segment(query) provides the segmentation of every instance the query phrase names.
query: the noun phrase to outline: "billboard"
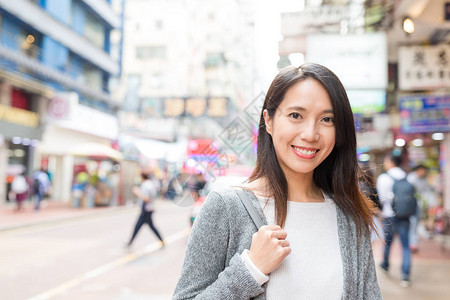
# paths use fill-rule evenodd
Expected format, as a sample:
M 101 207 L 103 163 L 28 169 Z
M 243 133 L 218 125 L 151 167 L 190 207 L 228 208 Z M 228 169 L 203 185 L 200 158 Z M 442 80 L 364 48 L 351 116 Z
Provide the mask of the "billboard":
M 411 95 L 409 96 L 401 97 L 399 100 L 402 132 L 407 133 L 420 133 L 443 132 L 450 132 L 450 95 L 437 96 L 435 95 Z
M 427 46 L 405 46 L 399 48 L 399 90 L 421 90 L 441 88 L 450 88 L 450 45 L 446 45 Z
M 354 89 L 386 89 L 388 81 L 387 44 L 385 33 L 366 33 L 368 34 L 353 35 L 319 34 L 309 35 L 307 38 L 306 62 L 322 64 L 334 72 L 340 79 L 347 90 Z

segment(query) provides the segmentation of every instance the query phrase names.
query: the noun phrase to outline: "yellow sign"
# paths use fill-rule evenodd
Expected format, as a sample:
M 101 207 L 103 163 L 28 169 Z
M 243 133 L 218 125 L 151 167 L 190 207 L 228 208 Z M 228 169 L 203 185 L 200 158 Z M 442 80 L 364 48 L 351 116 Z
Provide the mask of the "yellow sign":
M 183 114 L 185 109 L 184 104 L 184 100 L 181 98 L 170 98 L 172 99 L 167 99 L 165 102 L 166 105 L 164 115 L 168 117 L 175 117 L 179 116 Z
M 228 99 L 224 97 L 209 97 L 205 98 L 199 97 L 193 97 L 189 98 L 164 98 L 163 101 L 165 107 L 164 110 L 164 117 L 177 117 L 181 116 L 188 117 L 200 117 L 206 115 L 210 117 L 224 117 L 228 115 L 227 107 Z
M 32 127 L 35 128 L 39 126 L 39 116 L 37 113 L 26 110 L 21 109 L 0 104 L 0 120 L 28 127 Z
M 206 99 L 202 98 L 188 98 L 186 101 L 186 112 L 192 116 L 194 117 L 198 117 L 203 115 L 206 109 Z
M 225 98 L 210 98 L 209 100 L 209 104 L 208 115 L 212 117 L 223 117 L 227 115 L 227 99 Z

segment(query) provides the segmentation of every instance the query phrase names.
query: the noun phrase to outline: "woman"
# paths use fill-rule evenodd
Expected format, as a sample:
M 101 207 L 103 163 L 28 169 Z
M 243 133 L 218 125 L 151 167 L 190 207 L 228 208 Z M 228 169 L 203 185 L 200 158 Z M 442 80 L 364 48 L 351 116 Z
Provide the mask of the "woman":
M 262 219 L 268 224 L 257 229 L 235 191 L 231 189 L 211 192 L 193 226 L 181 275 L 172 299 L 378 299 L 382 299 L 376 276 L 369 234 L 374 208 L 361 193 L 358 187 L 359 168 L 356 158 L 356 139 L 353 117 L 347 96 L 339 79 L 328 68 L 315 64 L 306 64 L 298 68 L 290 67 L 281 70 L 272 83 L 266 96 L 261 114 L 258 141 L 257 164 L 244 191 L 259 210 Z

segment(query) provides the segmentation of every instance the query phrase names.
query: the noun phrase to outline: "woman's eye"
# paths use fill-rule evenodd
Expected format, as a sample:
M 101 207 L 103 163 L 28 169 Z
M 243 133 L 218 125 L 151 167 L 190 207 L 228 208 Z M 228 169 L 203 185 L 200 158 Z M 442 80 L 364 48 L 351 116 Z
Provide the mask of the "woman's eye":
M 322 120 L 326 123 L 334 123 L 334 118 L 332 117 L 324 117 Z
M 295 113 L 290 113 L 289 116 L 294 119 L 300 119 L 301 117 L 302 116 L 298 113 L 293 112 Z

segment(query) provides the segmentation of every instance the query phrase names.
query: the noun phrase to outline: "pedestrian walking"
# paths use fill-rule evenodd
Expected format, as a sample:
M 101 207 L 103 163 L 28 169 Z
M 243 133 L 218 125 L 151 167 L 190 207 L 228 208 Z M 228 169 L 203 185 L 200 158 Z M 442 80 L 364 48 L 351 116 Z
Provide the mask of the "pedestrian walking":
M 166 198 L 170 200 L 174 200 L 175 198 L 183 193 L 183 189 L 180 183 L 179 182 L 181 179 L 181 175 L 179 174 L 177 174 L 173 176 L 172 177 L 169 181 L 166 193 Z
M 137 221 L 130 240 L 127 245 L 128 247 L 131 246 L 134 240 L 142 225 L 147 224 L 157 237 L 160 240 L 161 246 L 164 246 L 164 241 L 159 232 L 156 228 L 153 223 L 152 217 L 154 210 L 154 202 L 156 198 L 157 193 L 157 189 L 150 175 L 143 172 L 141 174 L 141 179 L 142 181 L 139 187 L 133 187 L 132 192 L 141 202 L 141 211 Z
M 37 212 L 40 208 L 40 204 L 49 190 L 50 188 L 50 179 L 48 174 L 45 169 L 42 168 L 42 169 L 35 171 L 32 177 L 33 181 L 34 208 Z
M 16 203 L 17 205 L 16 210 L 19 211 L 22 209 L 23 201 L 27 198 L 29 190 L 29 186 L 25 175 L 25 171 L 22 172 L 22 173 L 15 176 L 11 185 L 11 189 L 15 196 Z
M 382 299 L 377 280 L 370 239 L 369 228 L 373 226 L 374 206 L 362 194 L 358 188 L 359 168 L 356 156 L 356 137 L 353 116 L 345 90 L 337 76 L 322 65 L 306 64 L 299 67 L 288 67 L 281 70 L 270 86 L 263 105 L 260 118 L 256 166 L 247 183 L 239 187 L 225 188 L 210 192 L 192 228 L 181 274 L 172 299 L 377 299 Z
M 409 246 L 412 252 L 418 252 L 418 227 L 422 212 L 424 207 L 426 207 L 431 203 L 437 203 L 432 187 L 428 183 L 426 179 L 428 174 L 428 169 L 425 165 L 419 164 L 409 173 L 407 178 L 409 182 L 413 184 L 416 190 L 418 201 L 418 208 L 415 215 L 410 216 Z
M 401 286 L 406 287 L 410 287 L 411 252 L 409 246 L 409 240 L 410 216 L 414 214 L 415 210 L 406 215 L 402 213 L 400 214 L 398 210 L 400 206 L 398 202 L 394 202 L 399 196 L 396 191 L 395 186 L 398 182 L 403 181 L 403 184 L 408 184 L 406 177 L 406 172 L 400 168 L 402 160 L 400 156 L 390 154 L 384 157 L 383 164 L 386 172 L 381 174 L 377 180 L 377 189 L 379 198 L 382 205 L 382 215 L 384 219 L 383 225 L 384 231 L 385 241 L 383 261 L 380 266 L 386 273 L 389 269 L 389 258 L 391 246 L 396 232 L 399 235 L 402 247 L 402 264 L 401 268 L 402 274 Z M 414 198 L 414 190 L 409 192 Z M 404 196 L 408 196 L 406 192 L 403 192 Z M 413 188 L 411 183 L 409 189 Z

